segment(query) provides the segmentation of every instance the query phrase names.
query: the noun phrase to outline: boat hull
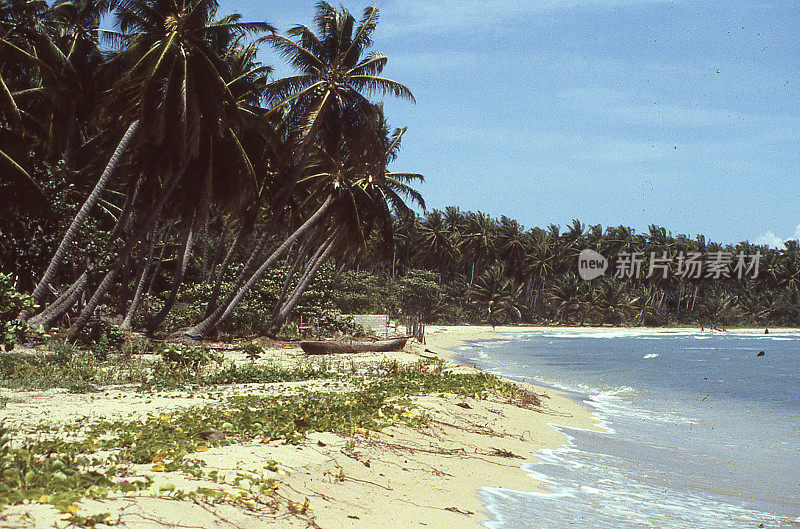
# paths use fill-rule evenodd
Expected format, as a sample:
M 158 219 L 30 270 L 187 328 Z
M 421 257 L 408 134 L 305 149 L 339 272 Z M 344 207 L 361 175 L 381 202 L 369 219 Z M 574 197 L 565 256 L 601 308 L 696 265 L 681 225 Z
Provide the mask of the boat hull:
M 372 342 L 340 341 L 301 341 L 300 345 L 304 352 L 309 355 L 332 354 L 340 354 L 366 352 L 386 352 L 399 351 L 403 349 L 407 343 L 408 337 Z

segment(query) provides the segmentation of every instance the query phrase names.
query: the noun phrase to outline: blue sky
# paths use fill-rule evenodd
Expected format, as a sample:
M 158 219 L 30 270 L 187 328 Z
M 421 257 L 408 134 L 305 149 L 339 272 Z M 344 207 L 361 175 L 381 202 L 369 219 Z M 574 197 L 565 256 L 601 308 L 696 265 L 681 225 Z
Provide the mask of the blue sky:
M 634 226 L 639 232 L 654 222 L 676 233 L 702 233 L 720 242 L 756 241 L 774 244 L 800 236 L 800 8 L 796 1 L 522 0 L 390 0 L 374 2 L 382 12 L 374 47 L 391 58 L 384 74 L 411 87 L 418 103 L 387 102 L 388 117 L 394 125 L 410 127 L 395 168 L 423 173 L 428 181 L 421 187 L 430 208 L 458 207 L 512 217 L 527 225 L 567 224 L 574 218 L 593 224 Z M 220 0 L 222 10 L 240 12 L 248 19 L 267 20 L 283 31 L 295 23 L 311 24 L 314 2 Z M 276 56 L 265 50 L 263 60 L 278 67 L 278 74 L 289 73 Z M 359 14 L 366 3 L 346 1 L 344 6 Z

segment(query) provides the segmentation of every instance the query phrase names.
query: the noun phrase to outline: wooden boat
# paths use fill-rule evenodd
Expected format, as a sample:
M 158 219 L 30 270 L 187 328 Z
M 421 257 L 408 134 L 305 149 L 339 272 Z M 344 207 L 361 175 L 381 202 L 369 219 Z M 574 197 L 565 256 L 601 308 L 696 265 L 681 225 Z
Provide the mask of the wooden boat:
M 409 337 L 402 337 L 393 339 L 371 342 L 347 341 L 301 341 L 300 345 L 304 352 L 309 355 L 332 354 L 367 352 L 385 352 L 398 351 L 402 350 L 405 346 Z

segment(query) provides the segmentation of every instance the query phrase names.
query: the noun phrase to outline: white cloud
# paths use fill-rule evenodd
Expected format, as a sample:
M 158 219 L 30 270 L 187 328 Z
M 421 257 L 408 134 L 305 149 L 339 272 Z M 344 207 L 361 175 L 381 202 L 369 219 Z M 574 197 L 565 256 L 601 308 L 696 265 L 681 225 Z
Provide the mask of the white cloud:
M 777 248 L 783 248 L 783 240 L 771 231 L 767 231 L 766 233 L 759 237 L 755 239 L 754 243 L 760 245 L 766 245 L 770 247 Z
M 768 231 L 764 234 L 754 240 L 755 244 L 765 244 L 774 248 L 783 248 L 785 240 L 775 234 L 771 231 Z M 794 234 L 786 238 L 786 240 L 800 240 L 800 223 L 796 228 Z

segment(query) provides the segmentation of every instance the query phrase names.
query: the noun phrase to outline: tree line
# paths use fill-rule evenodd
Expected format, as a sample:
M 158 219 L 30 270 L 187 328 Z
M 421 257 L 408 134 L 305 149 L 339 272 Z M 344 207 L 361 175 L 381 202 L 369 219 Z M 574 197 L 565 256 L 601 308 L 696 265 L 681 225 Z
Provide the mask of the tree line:
M 673 235 L 664 228 L 652 224 L 644 234 L 625 226 L 588 225 L 576 219 L 564 229 L 556 225 L 527 229 L 516 220 L 448 207 L 444 211 L 432 210 L 421 216 L 401 214 L 395 218 L 394 240 L 388 253 L 378 242 L 354 264 L 359 280 L 351 279 L 351 290 L 367 285 L 343 307 L 348 311 L 380 310 L 380 299 L 389 299 L 384 291 L 394 278 L 412 274 L 433 284 L 436 296 L 424 309 L 427 320 L 451 323 L 508 322 L 632 325 L 800 325 L 800 242 L 791 239 L 780 249 L 748 243 L 722 244 L 707 240 L 704 236 Z M 591 249 L 609 259 L 609 270 L 598 278 L 587 282 L 579 277 L 578 263 L 581 250 Z M 620 264 L 637 253 L 642 261 L 639 274 L 622 273 Z M 707 268 L 688 266 L 690 258 L 702 259 Z M 726 256 L 729 262 L 714 271 L 711 263 Z M 650 273 L 651 254 L 657 257 L 657 269 Z M 384 282 L 367 281 L 371 275 L 387 278 Z M 736 273 L 740 260 L 747 266 Z

